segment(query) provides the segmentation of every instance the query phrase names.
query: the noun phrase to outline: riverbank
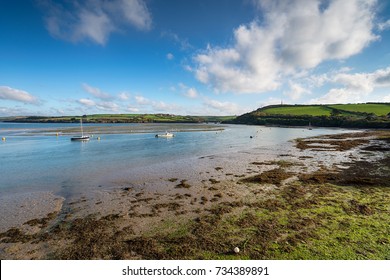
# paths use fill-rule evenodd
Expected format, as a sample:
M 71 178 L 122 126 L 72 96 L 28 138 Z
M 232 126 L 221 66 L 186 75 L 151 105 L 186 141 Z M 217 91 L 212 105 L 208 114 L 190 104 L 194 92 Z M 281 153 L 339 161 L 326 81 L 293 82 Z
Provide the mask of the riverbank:
M 44 217 L 40 215 L 9 229 L 0 234 L 0 259 L 390 259 L 390 254 L 390 171 L 390 131 L 376 131 L 299 139 L 272 153 L 259 150 L 222 156 L 214 155 L 200 158 L 191 164 L 192 169 L 152 180 L 145 186 L 140 182 L 118 182 L 118 188 L 97 191 L 90 195 L 63 201 L 53 196 L 61 205 L 61 209 L 55 208 Z M 240 247 L 240 254 L 232 252 L 235 247 Z

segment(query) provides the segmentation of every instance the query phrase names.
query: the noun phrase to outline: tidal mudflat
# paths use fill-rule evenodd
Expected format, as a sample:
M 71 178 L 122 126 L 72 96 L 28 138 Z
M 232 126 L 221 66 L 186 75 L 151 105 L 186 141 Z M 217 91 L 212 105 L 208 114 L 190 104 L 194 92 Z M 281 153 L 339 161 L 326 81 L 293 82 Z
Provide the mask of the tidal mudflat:
M 120 178 L 113 188 L 96 190 L 90 195 L 66 198 L 54 197 L 47 198 L 54 203 L 35 217 L 26 217 L 22 225 L 7 227 L 0 235 L 0 259 L 390 259 L 390 131 L 364 131 L 296 139 L 271 152 L 260 149 L 250 149 L 192 158 L 176 164 L 177 169 L 154 173 L 151 167 L 149 176 L 127 181 Z M 232 250 L 236 247 L 241 248 L 238 254 Z

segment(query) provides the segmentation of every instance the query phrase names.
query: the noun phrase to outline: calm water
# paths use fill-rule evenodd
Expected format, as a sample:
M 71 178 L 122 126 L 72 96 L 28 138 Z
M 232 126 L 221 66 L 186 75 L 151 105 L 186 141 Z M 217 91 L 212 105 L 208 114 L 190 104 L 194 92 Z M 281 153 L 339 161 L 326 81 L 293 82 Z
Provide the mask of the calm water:
M 170 139 L 154 138 L 155 133 L 131 134 L 115 134 L 99 135 L 102 139 L 97 141 L 96 136 L 88 142 L 70 142 L 70 136 L 45 135 L 41 133 L 25 134 L 36 129 L 48 129 L 77 126 L 77 124 L 22 124 L 0 123 L 0 137 L 6 137 L 6 141 L 1 141 L 0 146 L 1 175 L 0 180 L 0 192 L 20 192 L 35 190 L 50 190 L 57 191 L 64 187 L 81 188 L 103 184 L 108 184 L 109 174 L 127 173 L 132 170 L 153 165 L 158 169 L 159 165 L 168 163 L 172 166 L 178 160 L 229 152 L 233 153 L 242 150 L 248 150 L 255 148 L 275 149 L 279 145 L 299 137 L 306 137 L 323 134 L 331 134 L 343 132 L 338 129 L 316 129 L 310 130 L 299 128 L 273 128 L 257 126 L 226 126 L 224 131 L 220 132 L 211 131 L 195 132 L 177 132 L 175 138 Z M 132 124 L 128 127 L 141 126 L 143 124 Z M 256 136 L 252 140 L 249 136 Z M 114 129 L 116 125 L 110 125 Z

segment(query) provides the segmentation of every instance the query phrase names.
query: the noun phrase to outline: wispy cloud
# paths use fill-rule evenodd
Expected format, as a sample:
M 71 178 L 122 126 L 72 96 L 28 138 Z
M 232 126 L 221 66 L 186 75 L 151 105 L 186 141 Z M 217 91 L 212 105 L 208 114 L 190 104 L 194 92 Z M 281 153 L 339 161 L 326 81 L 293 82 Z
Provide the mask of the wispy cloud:
M 382 22 L 378 24 L 378 28 L 380 31 L 384 31 L 385 30 L 390 29 L 390 19 L 384 22 Z
M 17 89 L 12 88 L 8 86 L 0 86 L 0 99 L 6 100 L 10 100 L 24 103 L 37 105 L 40 103 L 38 98 L 27 92 L 23 90 Z
M 118 96 L 119 100 L 124 101 L 128 100 L 130 98 L 130 94 L 126 92 L 121 92 Z
M 113 96 L 109 94 L 104 92 L 98 88 L 94 87 L 91 86 L 85 83 L 83 83 L 82 86 L 83 89 L 88 93 L 92 95 L 97 98 L 101 99 L 102 100 L 111 100 L 115 98 Z
M 40 3 L 44 10 L 45 16 L 46 28 L 52 36 L 64 40 L 74 42 L 89 40 L 101 45 L 105 45 L 111 33 L 118 31 L 122 31 L 128 24 L 142 31 L 149 31 L 152 27 L 152 18 L 147 6 L 143 0 L 114 0 L 110 1 L 92 0 L 81 1 L 77 0 L 61 3 L 49 0 L 42 0 Z
M 172 41 L 177 45 L 179 46 L 181 50 L 186 50 L 193 49 L 193 47 L 189 42 L 187 38 L 183 38 L 176 34 L 176 33 L 169 31 L 164 31 L 160 34 L 164 38 L 166 38 Z
M 234 32 L 234 43 L 228 47 L 210 46 L 193 57 L 195 62 L 194 74 L 200 82 L 213 86 L 217 91 L 239 93 L 259 93 L 278 89 L 284 83 L 285 79 L 299 71 L 307 69 L 313 69 L 325 61 L 345 59 L 359 53 L 373 41 L 377 40 L 378 36 L 373 33 L 375 13 L 374 9 L 376 1 L 368 0 L 329 0 L 326 6 L 319 0 L 278 0 L 272 1 L 260 0 L 256 2 L 260 8 L 264 19 L 262 22 L 254 21 L 247 25 L 241 25 Z
M 174 55 L 172 53 L 168 53 L 166 56 L 167 59 L 169 60 L 173 60 L 174 59 Z
M 117 112 L 120 110 L 120 106 L 114 102 L 108 101 L 103 101 L 97 102 L 93 100 L 89 99 L 80 99 L 76 102 L 88 108 L 91 109 L 89 110 L 96 109 L 111 112 Z
M 96 102 L 92 100 L 88 99 L 81 99 L 77 100 L 78 103 L 84 106 L 91 107 L 92 107 L 96 106 Z

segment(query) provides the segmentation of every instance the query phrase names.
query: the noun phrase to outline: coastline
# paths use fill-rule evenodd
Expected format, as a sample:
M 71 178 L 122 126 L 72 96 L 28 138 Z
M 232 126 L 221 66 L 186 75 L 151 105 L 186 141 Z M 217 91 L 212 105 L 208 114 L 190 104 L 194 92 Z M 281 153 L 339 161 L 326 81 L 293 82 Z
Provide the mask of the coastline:
M 41 205 L 38 197 L 36 204 L 41 211 L 18 221 L 19 227 L 9 224 L 0 235 L 0 259 L 236 259 L 303 259 L 307 258 L 332 259 L 384 259 L 390 248 L 390 226 L 389 210 L 385 202 L 390 200 L 389 175 L 389 132 L 371 131 L 300 139 L 282 146 L 271 154 L 259 149 L 244 151 L 238 154 L 212 155 L 195 159 L 191 162 L 183 163 L 183 169 L 173 173 L 166 172 L 164 177 L 128 182 L 117 182 L 117 187 L 104 190 L 97 190 L 88 196 L 65 200 L 50 194 L 39 194 L 48 202 L 46 206 Z M 359 225 L 371 236 L 378 235 L 367 252 L 356 251 L 365 238 L 363 234 L 352 238 L 352 245 L 343 252 L 336 253 L 336 249 L 329 250 L 325 245 L 332 242 L 338 242 L 336 248 L 341 249 L 349 242 L 347 236 L 337 236 L 325 242 L 327 233 L 336 229 L 332 219 L 337 219 L 337 226 L 347 233 Z M 236 245 L 243 249 L 239 255 L 231 251 Z

